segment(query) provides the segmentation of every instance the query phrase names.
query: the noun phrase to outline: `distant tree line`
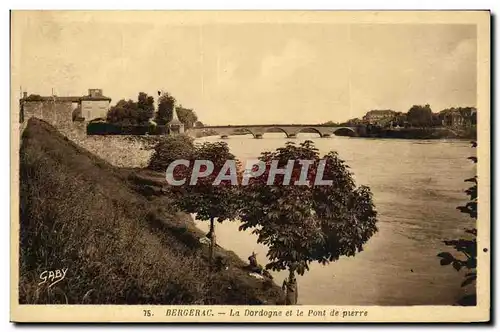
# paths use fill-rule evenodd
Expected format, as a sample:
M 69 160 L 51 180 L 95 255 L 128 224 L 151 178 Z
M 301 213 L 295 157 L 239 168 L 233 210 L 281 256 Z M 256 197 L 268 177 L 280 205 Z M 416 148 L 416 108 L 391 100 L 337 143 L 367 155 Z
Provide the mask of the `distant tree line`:
M 414 105 L 409 109 L 407 113 L 388 110 L 392 115 L 388 116 L 381 120 L 375 125 L 383 126 L 391 126 L 410 127 L 423 128 L 436 127 L 454 124 L 450 117 L 457 117 L 462 118 L 457 122 L 463 126 L 474 126 L 477 122 L 477 113 L 475 107 L 453 107 L 445 109 L 437 113 L 434 114 L 429 104 L 424 105 Z M 337 122 L 329 121 L 323 124 L 326 125 L 339 126 L 347 126 L 366 125 L 370 121 L 366 119 L 354 118 L 344 122 Z
M 119 126 L 142 126 L 147 125 L 153 122 L 158 125 L 166 125 L 173 119 L 173 112 L 176 107 L 177 100 L 168 92 L 159 93 L 158 100 L 158 109 L 155 113 L 155 98 L 141 91 L 137 96 L 137 101 L 121 99 L 113 106 L 109 109 L 106 119 L 108 123 Z M 180 105 L 177 108 L 177 114 L 179 119 L 184 125 L 186 129 L 192 128 L 194 126 L 203 126 L 193 109 L 185 108 Z

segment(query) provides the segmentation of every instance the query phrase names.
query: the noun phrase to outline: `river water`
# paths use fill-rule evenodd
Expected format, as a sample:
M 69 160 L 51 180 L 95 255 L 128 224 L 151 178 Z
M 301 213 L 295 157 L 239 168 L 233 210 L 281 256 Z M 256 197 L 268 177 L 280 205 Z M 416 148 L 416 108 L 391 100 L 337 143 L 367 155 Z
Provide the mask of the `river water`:
M 282 133 L 266 133 L 263 139 L 254 139 L 251 135 L 231 136 L 226 140 L 232 153 L 242 160 L 258 157 L 261 152 L 273 150 L 292 140 L 298 143 L 306 139 L 313 140 L 322 155 L 333 149 L 346 161 L 354 174 L 357 185 L 367 185 L 371 188 L 378 215 L 378 231 L 365 245 L 364 251 L 353 257 L 344 257 L 325 266 L 314 263 L 304 276 L 298 276 L 299 304 L 364 305 L 429 305 L 452 304 L 464 294 L 460 286 L 463 276 L 450 266 L 441 266 L 436 255 L 442 251 L 450 251 L 441 241 L 457 238 L 463 234 L 463 228 L 472 226 L 471 219 L 458 211 L 456 207 L 463 204 L 467 198 L 463 192 L 469 185 L 462 180 L 475 175 L 475 165 L 466 158 L 475 154 L 468 141 L 450 140 L 409 140 L 354 138 L 336 136 L 321 139 L 317 134 L 299 134 L 296 139 L 287 139 Z M 216 223 L 217 243 L 227 249 L 233 251 L 246 261 L 254 250 L 257 254 L 258 262 L 263 265 L 268 262 L 266 258 L 267 247 L 256 243 L 256 236 L 249 231 L 238 231 L 239 221 Z M 280 285 L 286 276 L 286 272 L 272 272 L 276 283 Z M 208 232 L 208 222 L 196 221 L 197 226 L 203 231 Z M 197 139 L 197 141 L 218 141 L 219 137 L 214 136 Z

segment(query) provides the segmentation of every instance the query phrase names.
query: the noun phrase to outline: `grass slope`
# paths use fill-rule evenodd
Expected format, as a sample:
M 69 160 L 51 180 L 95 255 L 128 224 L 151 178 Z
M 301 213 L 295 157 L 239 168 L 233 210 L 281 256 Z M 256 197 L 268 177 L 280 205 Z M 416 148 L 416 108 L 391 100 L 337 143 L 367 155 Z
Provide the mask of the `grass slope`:
M 217 254 L 224 257 L 230 268 L 211 274 L 207 271 L 206 248 L 197 241 L 202 234 L 195 227 L 188 215 L 174 211 L 170 207 L 171 198 L 165 195 L 144 195 L 144 186 L 133 173 L 142 171 L 116 168 L 68 140 L 49 124 L 37 119 L 30 119 L 22 137 L 20 156 L 20 263 L 19 302 L 23 304 L 65 303 L 78 304 L 270 304 L 279 303 L 282 295 L 280 289 L 270 281 L 261 281 L 249 276 L 244 269 L 245 265 L 234 253 L 218 248 Z M 65 279 L 51 287 L 46 283 L 39 286 L 41 271 L 68 268 Z

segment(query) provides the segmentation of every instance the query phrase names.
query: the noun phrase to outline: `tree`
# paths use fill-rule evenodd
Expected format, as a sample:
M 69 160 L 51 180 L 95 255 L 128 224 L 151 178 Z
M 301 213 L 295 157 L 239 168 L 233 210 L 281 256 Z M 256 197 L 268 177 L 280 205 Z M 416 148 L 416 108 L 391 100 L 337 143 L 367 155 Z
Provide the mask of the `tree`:
M 476 125 L 477 121 L 477 112 L 476 108 L 472 107 L 459 107 L 458 110 L 459 111 L 461 116 L 463 117 L 464 121 L 463 125 L 466 126 L 471 126 Z
M 407 121 L 407 114 L 402 112 L 396 112 L 393 125 L 400 126 L 400 127 L 404 127 Z
M 331 121 L 328 121 L 324 123 L 323 124 L 323 125 L 334 126 L 339 126 L 339 123 L 334 122 L 330 120 Z
M 187 129 L 192 128 L 198 119 L 196 113 L 192 110 L 194 109 L 183 108 L 181 104 L 177 109 L 177 114 L 180 121 L 184 124 L 186 130 Z
M 476 282 L 477 276 L 477 227 L 472 228 L 466 228 L 465 231 L 469 238 L 461 238 L 457 240 L 448 240 L 444 241 L 445 245 L 452 247 L 458 252 L 458 256 L 454 256 L 448 252 L 440 252 L 437 256 L 441 258 L 440 265 L 452 265 L 458 272 L 463 269 L 467 270 L 464 280 L 460 286 L 463 287 Z M 456 207 L 459 211 L 468 215 L 473 219 L 475 224 L 477 221 L 477 198 L 478 190 L 477 185 L 479 177 L 475 176 L 472 178 L 466 179 L 465 182 L 471 182 L 472 186 L 465 191 L 470 200 L 463 206 Z M 475 289 L 473 293 L 465 296 L 459 300 L 458 304 L 475 306 L 478 300 Z M 477 163 L 477 157 L 468 157 L 475 163 Z M 476 142 L 472 142 L 473 147 L 477 146 Z
M 138 96 L 137 109 L 138 107 L 138 123 L 142 124 L 146 123 L 152 118 L 153 118 L 155 108 L 154 103 L 154 97 L 150 96 L 143 92 L 140 92 Z
M 82 116 L 81 105 L 78 105 L 72 112 L 72 121 L 79 121 L 84 118 Z
M 439 113 L 432 113 L 432 118 L 431 123 L 433 127 L 438 127 L 442 125 L 442 121 Z
M 138 116 L 137 115 L 137 105 L 132 99 L 126 100 L 123 99 L 118 101 L 116 105 L 110 108 L 107 114 L 107 121 L 114 124 L 121 125 L 136 125 Z
M 231 170 L 223 168 L 227 160 L 235 161 L 236 168 L 238 164 L 234 155 L 230 153 L 228 145 L 224 142 L 216 142 L 214 143 L 206 142 L 201 145 L 197 146 L 189 167 L 183 168 L 185 172 L 178 172 L 177 174 L 187 181 L 179 188 L 181 196 L 176 205 L 187 213 L 195 213 L 198 220 L 206 220 L 210 221 L 210 230 L 207 236 L 210 240 L 209 253 L 209 264 L 212 269 L 213 255 L 216 244 L 215 227 L 215 220 L 220 223 L 226 220 L 232 220 L 236 218 L 238 207 L 238 187 L 229 180 L 223 180 L 218 184 L 213 184 L 221 170 L 229 171 Z M 203 172 L 207 171 L 207 166 L 201 165 L 200 169 L 195 169 L 197 160 L 202 161 L 209 161 L 214 164 L 213 171 L 210 175 L 198 178 L 196 185 L 191 185 L 191 175 L 197 171 Z M 227 174 L 227 172 L 222 172 L 222 174 Z
M 364 121 L 358 118 L 353 118 L 355 119 L 350 119 L 347 121 L 339 124 L 339 126 L 355 126 L 360 124 Z
M 43 97 L 39 96 L 41 95 L 34 94 L 30 94 L 29 96 L 24 99 L 27 101 L 43 101 Z
M 204 127 L 204 124 L 200 121 L 195 121 L 194 126 L 195 127 Z
M 429 104 L 424 105 L 426 106 L 416 105 L 412 106 L 408 112 L 407 115 L 408 122 L 413 126 L 418 127 L 427 127 L 432 126 L 432 111 Z
M 159 97 L 158 102 L 158 111 L 156 114 L 155 122 L 160 125 L 164 125 L 168 123 L 172 120 L 173 116 L 173 111 L 175 106 L 176 100 L 172 95 L 167 92 L 163 92 Z
M 321 185 L 315 182 L 316 174 L 320 174 L 321 164 L 318 151 L 314 146 L 312 141 L 306 141 L 297 146 L 290 142 L 273 152 L 263 152 L 259 159 L 267 165 L 263 175 L 249 179 L 249 184 L 242 187 L 242 203 L 240 217 L 242 223 L 240 230 L 253 229 L 253 233 L 258 235 L 257 241 L 266 245 L 269 249 L 267 256 L 270 262 L 265 268 L 279 271 L 288 269 L 289 277 L 284 286 L 288 288 L 286 304 L 295 304 L 297 299 L 297 288 L 295 274 L 303 275 L 313 261 L 325 264 L 338 260 L 342 256 L 353 256 L 358 252 L 363 250 L 363 244 L 377 231 L 376 222 L 376 213 L 372 200 L 372 195 L 369 188 L 364 186 L 356 187 L 348 167 L 335 151 L 324 156 L 324 166 L 323 179 L 333 181 L 328 185 Z M 290 160 L 294 164 L 290 185 L 281 185 L 285 175 L 277 175 L 270 185 L 266 185 L 273 160 L 278 160 L 278 167 L 283 168 Z M 300 159 L 313 161 L 306 173 L 308 185 L 295 185 L 295 180 L 300 179 L 301 170 Z
M 116 105 L 110 108 L 107 115 L 107 121 L 114 124 L 123 125 L 144 125 L 152 118 L 154 111 L 154 98 L 141 91 L 138 95 L 138 101 L 136 102 L 130 99 L 128 100 L 119 100 Z
M 186 135 L 176 135 L 174 136 L 165 136 L 154 148 L 154 152 L 151 157 L 148 164 L 148 168 L 160 172 L 165 172 L 172 161 L 183 159 L 188 160 L 192 160 L 195 151 L 195 147 L 192 138 Z

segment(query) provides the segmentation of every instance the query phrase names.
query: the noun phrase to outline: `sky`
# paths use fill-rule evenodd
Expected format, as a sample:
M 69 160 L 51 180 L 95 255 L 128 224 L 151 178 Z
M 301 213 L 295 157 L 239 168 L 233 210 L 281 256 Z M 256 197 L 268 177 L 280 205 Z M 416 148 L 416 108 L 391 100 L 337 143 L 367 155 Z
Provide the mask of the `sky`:
M 372 109 L 390 109 L 405 112 L 413 105 L 430 104 L 434 112 L 453 106 L 476 106 L 477 86 L 476 26 L 463 24 L 340 24 L 335 22 L 301 23 L 279 22 L 246 23 L 207 21 L 169 21 L 169 16 L 164 14 L 130 16 L 130 14 L 100 15 L 57 12 L 15 12 L 12 17 L 12 91 L 18 94 L 20 86 L 30 94 L 50 95 L 53 89 L 58 96 L 83 95 L 90 88 L 102 88 L 105 95 L 112 98 L 112 105 L 121 99 L 137 99 L 137 94 L 142 91 L 155 96 L 158 90 L 169 91 L 183 107 L 193 108 L 202 122 L 213 125 L 239 124 L 340 122 L 363 115 Z

